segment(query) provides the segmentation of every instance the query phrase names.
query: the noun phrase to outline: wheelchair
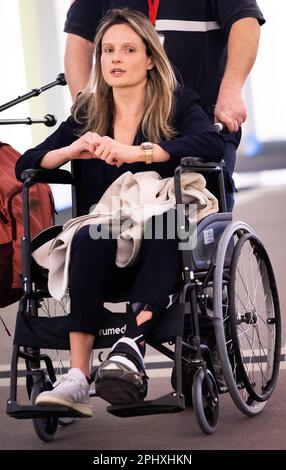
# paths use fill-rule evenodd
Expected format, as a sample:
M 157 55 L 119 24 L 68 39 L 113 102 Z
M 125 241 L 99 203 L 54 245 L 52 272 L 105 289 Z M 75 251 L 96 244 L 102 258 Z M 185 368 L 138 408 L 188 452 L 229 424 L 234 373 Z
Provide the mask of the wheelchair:
M 125 417 L 180 412 L 191 404 L 201 430 L 208 435 L 216 431 L 219 419 L 219 395 L 228 393 L 239 410 L 247 416 L 260 414 L 273 392 L 278 378 L 281 346 L 281 322 L 278 293 L 272 266 L 265 247 L 253 229 L 246 223 L 232 220 L 232 214 L 226 211 L 223 169 L 224 163 L 207 163 L 197 158 L 185 157 L 181 161 L 174 174 L 177 215 L 180 227 L 185 234 L 190 230 L 189 221 L 185 215 L 181 189 L 181 177 L 184 172 L 193 171 L 212 176 L 217 181 L 220 211 L 204 218 L 197 226 L 197 245 L 182 250 L 182 274 L 177 290 L 170 294 L 170 302 L 146 342 L 173 362 L 170 392 L 153 400 L 146 400 L 141 403 L 113 405 L 107 407 L 108 412 L 119 417 Z M 29 218 L 29 188 L 36 182 L 72 185 L 73 216 L 78 215 L 74 161 L 71 173 L 65 170 L 25 170 L 23 176 L 24 235 L 22 241 L 23 288 L 25 293 L 20 301 L 17 315 L 11 364 L 10 396 L 7 402 L 7 414 L 17 419 L 32 419 L 36 433 L 41 440 L 49 441 L 54 438 L 58 424 L 64 425 L 71 424 L 75 418 L 81 417 L 80 413 L 63 406 L 35 406 L 35 400 L 38 394 L 45 390 L 50 390 L 58 375 L 67 372 L 69 356 L 69 340 L 67 332 L 67 298 L 59 302 L 52 299 L 47 288 L 47 274 L 38 268 L 32 257 L 32 252 L 42 244 L 54 237 L 61 231 L 62 226 L 52 226 L 30 241 Z M 94 349 L 109 348 L 123 335 L 127 312 L 112 312 L 106 309 L 104 322 L 94 344 Z M 18 381 L 21 374 L 25 377 L 28 404 L 20 404 L 17 400 Z M 128 302 L 128 292 L 111 292 L 105 302 Z M 24 371 L 19 369 L 19 359 L 24 360 Z M 90 392 L 90 396 L 97 396 L 95 390 Z

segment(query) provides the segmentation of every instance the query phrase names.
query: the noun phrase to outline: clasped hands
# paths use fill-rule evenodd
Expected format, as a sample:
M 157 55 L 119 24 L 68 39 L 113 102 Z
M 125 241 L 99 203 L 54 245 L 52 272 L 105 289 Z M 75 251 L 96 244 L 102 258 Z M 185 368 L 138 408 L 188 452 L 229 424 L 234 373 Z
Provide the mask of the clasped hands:
M 110 165 L 115 165 L 119 167 L 124 163 L 133 163 L 140 160 L 140 156 L 142 152 L 140 146 L 127 145 L 120 142 L 107 136 L 101 136 L 94 132 L 87 132 L 79 138 L 68 147 L 69 155 L 70 159 L 90 159 L 97 158 L 103 160 Z

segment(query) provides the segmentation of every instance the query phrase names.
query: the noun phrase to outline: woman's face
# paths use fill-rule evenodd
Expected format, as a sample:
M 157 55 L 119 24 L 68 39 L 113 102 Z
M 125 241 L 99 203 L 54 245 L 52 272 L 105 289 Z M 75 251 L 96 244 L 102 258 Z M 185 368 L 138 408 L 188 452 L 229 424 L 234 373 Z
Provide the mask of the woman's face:
M 153 67 L 151 59 L 146 55 L 146 47 L 140 36 L 129 26 L 125 24 L 112 25 L 104 34 L 102 40 L 102 45 L 101 64 L 103 77 L 107 84 L 113 88 L 117 88 L 133 87 L 146 82 L 147 75 L 147 71 Z

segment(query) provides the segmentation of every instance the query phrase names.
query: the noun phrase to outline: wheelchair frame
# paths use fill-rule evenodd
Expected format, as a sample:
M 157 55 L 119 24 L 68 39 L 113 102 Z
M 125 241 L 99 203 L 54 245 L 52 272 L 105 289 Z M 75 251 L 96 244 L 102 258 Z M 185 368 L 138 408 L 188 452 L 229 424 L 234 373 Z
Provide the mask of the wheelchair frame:
M 242 222 L 232 223 L 232 216 L 226 210 L 223 170 L 224 163 L 207 163 L 193 157 L 184 157 L 175 171 L 174 178 L 177 211 L 180 227 L 185 234 L 189 227 L 182 205 L 181 176 L 183 172 L 190 171 L 215 174 L 218 183 L 220 212 L 205 218 L 198 226 L 198 235 L 201 239 L 198 250 L 182 250 L 183 271 L 182 276 L 182 287 L 164 313 L 162 321 L 154 330 L 146 342 L 158 351 L 174 361 L 172 380 L 173 390 L 167 395 L 138 404 L 108 406 L 107 410 L 114 415 L 123 417 L 183 411 L 192 402 L 199 426 L 205 433 L 210 434 L 216 430 L 219 417 L 219 394 L 229 392 L 236 406 L 247 415 L 256 415 L 262 410 L 275 387 L 279 371 L 281 340 L 281 324 L 278 294 L 272 267 L 264 246 L 250 226 Z M 72 185 L 73 217 L 77 215 L 77 202 L 73 166 L 72 174 L 65 170 L 26 170 L 22 175 L 24 182 L 23 188 L 24 234 L 22 242 L 23 276 L 24 294 L 19 304 L 11 365 L 10 396 L 7 403 L 7 414 L 18 419 L 32 419 L 36 433 L 44 442 L 53 439 L 58 423 L 68 424 L 76 417 L 82 417 L 79 413 L 62 406 L 47 407 L 34 405 L 36 397 L 41 391 L 51 389 L 57 377 L 49 355 L 41 353 L 41 348 L 60 349 L 69 349 L 68 338 L 65 329 L 66 317 L 44 318 L 37 316 L 43 298 L 50 298 L 46 287 L 34 285 L 31 253 L 37 240 L 30 241 L 29 202 L 29 188 L 37 182 Z M 254 301 L 244 314 L 237 309 L 236 284 L 240 279 L 238 268 L 242 251 L 249 245 L 254 250 L 250 254 L 258 263 L 258 271 L 263 273 L 261 284 L 265 293 L 266 311 L 255 311 Z M 248 363 L 242 350 L 240 328 L 246 326 L 246 343 L 249 330 L 258 331 L 258 324 L 264 312 L 266 316 L 261 326 L 266 326 L 267 350 L 260 351 L 262 367 L 266 361 L 266 370 L 257 386 L 257 377 L 254 366 L 256 353 Z M 201 339 L 201 319 L 211 320 L 214 327 L 215 340 L 223 379 L 218 377 L 211 350 L 211 345 Z M 19 358 L 25 359 L 26 368 L 26 383 L 30 405 L 21 405 L 17 401 L 18 367 Z M 107 324 L 114 325 L 120 329 L 125 322 L 124 314 L 107 313 Z M 100 348 L 111 347 L 118 337 L 113 336 L 109 338 L 97 338 L 94 346 Z M 212 230 L 212 242 L 202 242 L 206 230 Z M 60 228 L 56 226 L 49 229 L 54 238 Z M 164 345 L 168 342 L 175 345 L 174 351 Z M 126 298 L 105 300 L 119 302 L 126 301 Z M 200 254 L 207 250 L 206 260 Z M 41 368 L 41 361 L 45 363 L 45 367 Z M 44 330 L 45 338 L 40 337 Z

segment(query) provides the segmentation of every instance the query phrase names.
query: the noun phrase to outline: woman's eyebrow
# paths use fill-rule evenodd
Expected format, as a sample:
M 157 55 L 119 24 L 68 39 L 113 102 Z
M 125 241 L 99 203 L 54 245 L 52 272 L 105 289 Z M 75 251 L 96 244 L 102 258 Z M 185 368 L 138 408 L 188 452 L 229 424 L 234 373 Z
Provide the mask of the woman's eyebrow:
M 126 42 L 124 43 L 119 44 L 122 46 L 132 46 L 134 47 L 138 45 L 132 42 Z M 102 43 L 102 46 L 112 46 L 115 44 L 113 43 Z

